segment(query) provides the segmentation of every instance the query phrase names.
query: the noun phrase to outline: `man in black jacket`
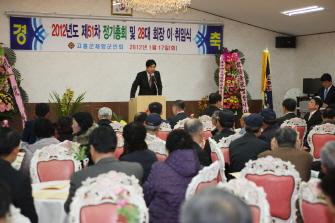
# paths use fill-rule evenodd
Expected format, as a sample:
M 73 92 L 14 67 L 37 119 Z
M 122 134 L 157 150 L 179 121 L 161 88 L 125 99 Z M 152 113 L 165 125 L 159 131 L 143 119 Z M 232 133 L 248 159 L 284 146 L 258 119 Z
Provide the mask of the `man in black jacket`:
M 287 98 L 282 102 L 283 110 L 283 111 L 285 115 L 283 117 L 277 118 L 278 125 L 281 126 L 285 120 L 288 120 L 297 117 L 296 113 L 295 115 L 296 106 L 296 102 L 295 100 L 291 98 Z
M 138 96 L 139 95 L 162 95 L 162 84 L 160 75 L 159 71 L 155 71 L 156 67 L 156 62 L 153 60 L 148 60 L 146 63 L 146 71 L 139 72 L 136 77 L 136 78 L 133 83 L 131 88 L 130 97 L 131 99 L 135 98 L 135 94 L 139 85 L 140 88 Z
M 191 119 L 186 121 L 184 127 L 186 132 L 187 131 L 191 135 L 193 140 L 192 149 L 194 149 L 197 153 L 199 160 L 200 164 L 204 166 L 208 166 L 212 163 L 210 163 L 209 155 L 202 149 L 200 145 L 203 139 L 204 135 L 203 125 L 201 121 L 198 119 Z
M 30 180 L 28 175 L 14 169 L 10 164 L 15 161 L 19 150 L 20 134 L 16 131 L 10 128 L 2 127 L 0 130 L 0 179 L 7 183 L 7 184 L 11 190 L 12 200 L 13 205 L 21 210 L 21 214 L 29 218 L 32 223 L 38 223 L 38 216 L 37 216 L 32 195 L 32 189 Z
M 262 110 L 260 114 L 262 116 L 263 120 L 263 124 L 262 128 L 263 130 L 259 137 L 258 138 L 263 140 L 269 143 L 270 146 L 271 142 L 271 141 L 274 136 L 275 131 L 279 128 L 279 127 L 276 120 L 276 115 L 274 111 L 270 108 L 262 109 Z
M 323 103 L 323 107 L 326 108 L 329 104 L 334 103 L 335 103 L 335 88 L 332 84 L 332 78 L 330 74 L 326 73 L 325 73 L 321 76 L 321 80 L 323 87 L 321 87 L 318 91 L 318 95 L 321 99 Z
M 182 100 L 176 100 L 173 105 L 172 107 L 172 111 L 174 115 L 174 116 L 168 118 L 167 121 L 169 121 L 172 129 L 173 129 L 175 125 L 176 125 L 178 121 L 182 120 L 188 117 L 185 113 L 184 111 L 185 107 L 185 102 Z
M 214 112 L 220 110 L 222 100 L 222 96 L 220 94 L 216 93 L 211 93 L 209 96 L 209 101 L 210 107 L 203 111 L 201 115 L 206 115 L 210 117 L 212 116 Z

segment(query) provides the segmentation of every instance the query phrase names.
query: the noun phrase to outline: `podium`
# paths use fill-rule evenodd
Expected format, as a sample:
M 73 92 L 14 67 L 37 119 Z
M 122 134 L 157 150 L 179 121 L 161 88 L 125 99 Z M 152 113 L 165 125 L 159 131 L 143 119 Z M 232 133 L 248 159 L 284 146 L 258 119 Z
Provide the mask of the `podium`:
M 132 122 L 136 113 L 141 112 L 145 112 L 148 107 L 150 103 L 154 102 L 158 102 L 162 104 L 163 108 L 162 109 L 163 114 L 161 116 L 162 119 L 166 119 L 166 100 L 165 96 L 159 95 L 141 95 L 129 101 L 128 114 L 128 122 Z

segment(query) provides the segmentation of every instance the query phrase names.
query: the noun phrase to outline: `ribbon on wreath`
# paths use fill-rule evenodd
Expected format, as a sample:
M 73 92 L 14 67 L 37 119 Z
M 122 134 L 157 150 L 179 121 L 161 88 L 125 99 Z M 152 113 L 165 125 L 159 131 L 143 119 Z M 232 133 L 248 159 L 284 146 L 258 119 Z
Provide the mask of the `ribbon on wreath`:
M 223 53 L 220 57 L 220 64 L 219 81 L 219 93 L 222 97 L 223 98 L 224 98 L 224 94 L 225 80 L 225 64 L 224 55 Z M 223 99 L 221 102 L 221 107 L 223 107 Z
M 24 128 L 25 121 L 27 121 L 27 117 L 24 105 L 23 106 L 22 96 L 21 96 L 19 88 L 16 81 L 15 76 L 10 64 L 9 63 L 3 52 L 5 51 L 2 51 L 4 50 L 0 51 L 0 61 L 8 75 L 10 75 L 9 78 L 12 90 L 19 110 L 22 118 L 22 123 Z
M 240 57 L 238 57 L 236 63 L 237 63 L 237 67 L 238 73 L 237 79 L 239 83 L 240 88 L 241 100 L 243 113 L 248 113 L 249 111 L 247 99 L 247 91 L 245 77 L 243 68 L 242 63 L 240 59 Z

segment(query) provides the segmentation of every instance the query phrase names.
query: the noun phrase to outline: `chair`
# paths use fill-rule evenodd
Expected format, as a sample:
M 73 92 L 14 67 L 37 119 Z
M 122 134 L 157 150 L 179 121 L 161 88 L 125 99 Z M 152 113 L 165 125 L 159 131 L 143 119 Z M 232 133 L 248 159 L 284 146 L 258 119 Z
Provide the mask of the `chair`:
M 186 191 L 185 198 L 187 200 L 189 199 L 204 188 L 209 186 L 213 186 L 217 185 L 220 167 L 219 161 L 215 161 L 215 162 L 199 171 L 198 173 L 192 180 L 189 184 Z
M 204 116 L 200 116 L 199 119 L 202 123 L 203 125 L 204 135 L 204 139 L 202 140 L 206 141 L 209 137 L 212 137 L 212 135 L 211 131 L 215 128 L 212 123 L 212 118 L 206 115 L 202 115 Z
M 75 142 L 67 141 L 57 144 L 53 144 L 36 151 L 31 161 L 30 172 L 33 183 L 37 183 L 50 181 L 69 180 L 72 173 L 82 169 L 81 161 L 75 159 L 76 154 L 71 150 L 71 148 L 78 151 L 80 144 Z M 84 161 L 84 165 L 87 165 L 88 160 L 87 157 Z
M 270 207 L 266 197 L 267 196 L 262 187 L 258 187 L 255 183 L 244 178 L 238 179 L 233 179 L 226 183 L 219 182 L 217 185 L 218 188 L 221 188 L 239 197 L 245 201 L 249 206 L 252 213 L 253 219 L 252 223 L 267 223 L 271 222 Z
M 301 212 L 303 218 L 305 223 L 316 223 L 314 222 L 323 223 L 333 223 L 333 218 L 332 214 L 327 208 L 325 197 L 318 185 L 321 179 L 311 178 L 309 182 L 302 182 L 300 187 L 299 194 L 299 204 Z
M 167 150 L 166 149 L 165 145 L 165 141 L 155 136 L 148 133 L 145 140 L 148 146 L 148 149 L 153 150 L 151 151 L 155 152 L 157 158 L 159 162 L 161 162 L 165 161 L 169 154 Z
M 122 134 L 123 133 L 123 129 L 125 125 L 126 124 L 123 124 L 119 122 L 113 122 L 109 125 L 111 125 L 115 132 L 120 133 L 118 134 Z
M 186 118 L 182 120 L 179 120 L 175 126 L 174 125 L 174 130 L 177 129 L 184 129 L 184 125 L 186 121 L 190 119 L 191 118 Z
M 238 133 L 233 134 L 235 135 L 231 135 L 227 137 L 224 137 L 220 140 L 219 141 L 217 145 L 221 150 L 223 154 L 225 162 L 229 164 L 230 166 L 230 160 L 229 147 L 230 143 L 236 139 L 237 139 L 244 136 Z
M 160 129 L 157 135 L 157 137 L 165 141 L 166 141 L 168 135 L 172 130 L 170 124 L 164 122 L 160 125 Z
M 123 154 L 124 150 L 124 139 L 122 135 L 120 134 L 116 134 L 117 138 L 117 148 L 115 150 L 114 155 L 116 159 L 120 159 L 118 158 Z
M 246 163 L 246 167 L 241 171 L 241 178 L 245 178 L 249 180 L 254 182 L 257 186 L 262 187 L 267 195 L 267 199 L 270 205 L 270 212 L 272 219 L 276 222 L 296 222 L 296 203 L 298 196 L 298 190 L 301 180 L 299 174 L 295 169 L 294 165 L 289 162 L 285 162 L 278 158 L 275 158 L 271 156 L 268 156 L 264 158 L 260 158 L 256 160 L 251 160 Z
M 211 156 L 212 162 L 219 161 L 220 166 L 220 170 L 218 178 L 219 182 L 220 181 L 226 182 L 227 180 L 225 174 L 225 163 L 224 158 L 222 152 L 217 145 L 216 141 L 211 138 L 207 139 L 209 140 L 211 151 Z
M 74 223 L 109 222 L 127 222 L 127 217 L 122 216 L 120 215 L 121 209 L 137 209 L 139 214 L 139 223 L 148 223 L 149 218 L 148 214 L 148 210 L 143 197 L 143 192 L 138 180 L 133 176 L 128 176 L 123 173 L 119 173 L 115 171 L 111 171 L 105 174 L 102 174 L 97 177 L 87 179 L 83 182 L 81 187 L 77 189 L 76 193 L 70 206 L 69 222 Z
M 280 127 L 282 128 L 285 127 L 296 128 L 296 130 L 299 134 L 298 133 L 299 139 L 302 142 L 303 142 L 303 140 L 306 134 L 307 130 L 307 124 L 305 120 L 301 118 L 297 117 L 287 120 L 286 119 Z M 301 150 L 303 146 L 303 143 L 302 143 L 301 144 Z
M 313 157 L 313 161 L 321 161 L 321 150 L 325 144 L 326 142 L 330 141 L 335 140 L 335 125 L 328 123 L 326 124 L 318 125 L 313 128 L 309 133 L 307 137 L 307 141 L 310 147 L 310 152 Z

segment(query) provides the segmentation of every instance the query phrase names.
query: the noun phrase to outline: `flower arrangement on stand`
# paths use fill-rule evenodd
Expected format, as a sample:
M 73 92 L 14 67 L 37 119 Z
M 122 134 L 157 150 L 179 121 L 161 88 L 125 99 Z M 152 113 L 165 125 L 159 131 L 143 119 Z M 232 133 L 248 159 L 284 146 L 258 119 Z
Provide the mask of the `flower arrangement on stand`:
M 51 98 L 54 102 L 49 101 L 51 107 L 55 112 L 57 117 L 56 117 L 58 120 L 58 117 L 64 115 L 68 115 L 70 116 L 75 113 L 81 111 L 81 109 L 88 105 L 85 104 L 87 103 L 81 103 L 84 99 L 86 92 L 85 92 L 81 94 L 75 99 L 74 98 L 74 91 L 70 89 L 72 88 L 67 88 L 63 95 L 62 94 L 62 98 L 60 98 L 60 95 L 56 92 L 53 91 L 50 95 Z M 55 103 L 55 105 L 53 104 L 51 103 Z
M 230 51 L 226 48 L 224 48 L 223 51 L 216 55 L 217 60 L 219 56 L 219 60 L 218 62 L 219 66 L 215 74 L 215 80 L 219 87 L 219 94 L 221 94 L 223 99 L 222 104 L 222 108 L 230 110 L 236 114 L 242 114 L 248 112 L 250 104 L 251 99 L 250 95 L 247 91 L 246 87 L 248 83 L 248 76 L 244 70 L 242 66 L 244 59 L 240 59 L 243 57 L 243 54 L 237 50 Z
M 21 81 L 21 76 L 20 72 L 16 69 L 14 67 L 16 60 L 16 56 L 15 52 L 11 49 L 7 47 L 2 47 L 2 43 L 0 43 L 0 120 L 3 121 L 3 126 L 9 126 L 8 121 L 13 119 L 13 115 L 20 114 L 22 118 L 22 124 L 24 124 L 24 121 L 27 120 L 25 109 L 23 103 L 28 103 L 28 96 L 24 90 L 20 87 Z
M 197 118 L 200 117 L 203 111 L 210 107 L 210 105 L 208 99 L 208 95 L 204 97 L 198 102 L 198 112 L 197 114 L 192 116 L 192 118 L 195 117 Z

